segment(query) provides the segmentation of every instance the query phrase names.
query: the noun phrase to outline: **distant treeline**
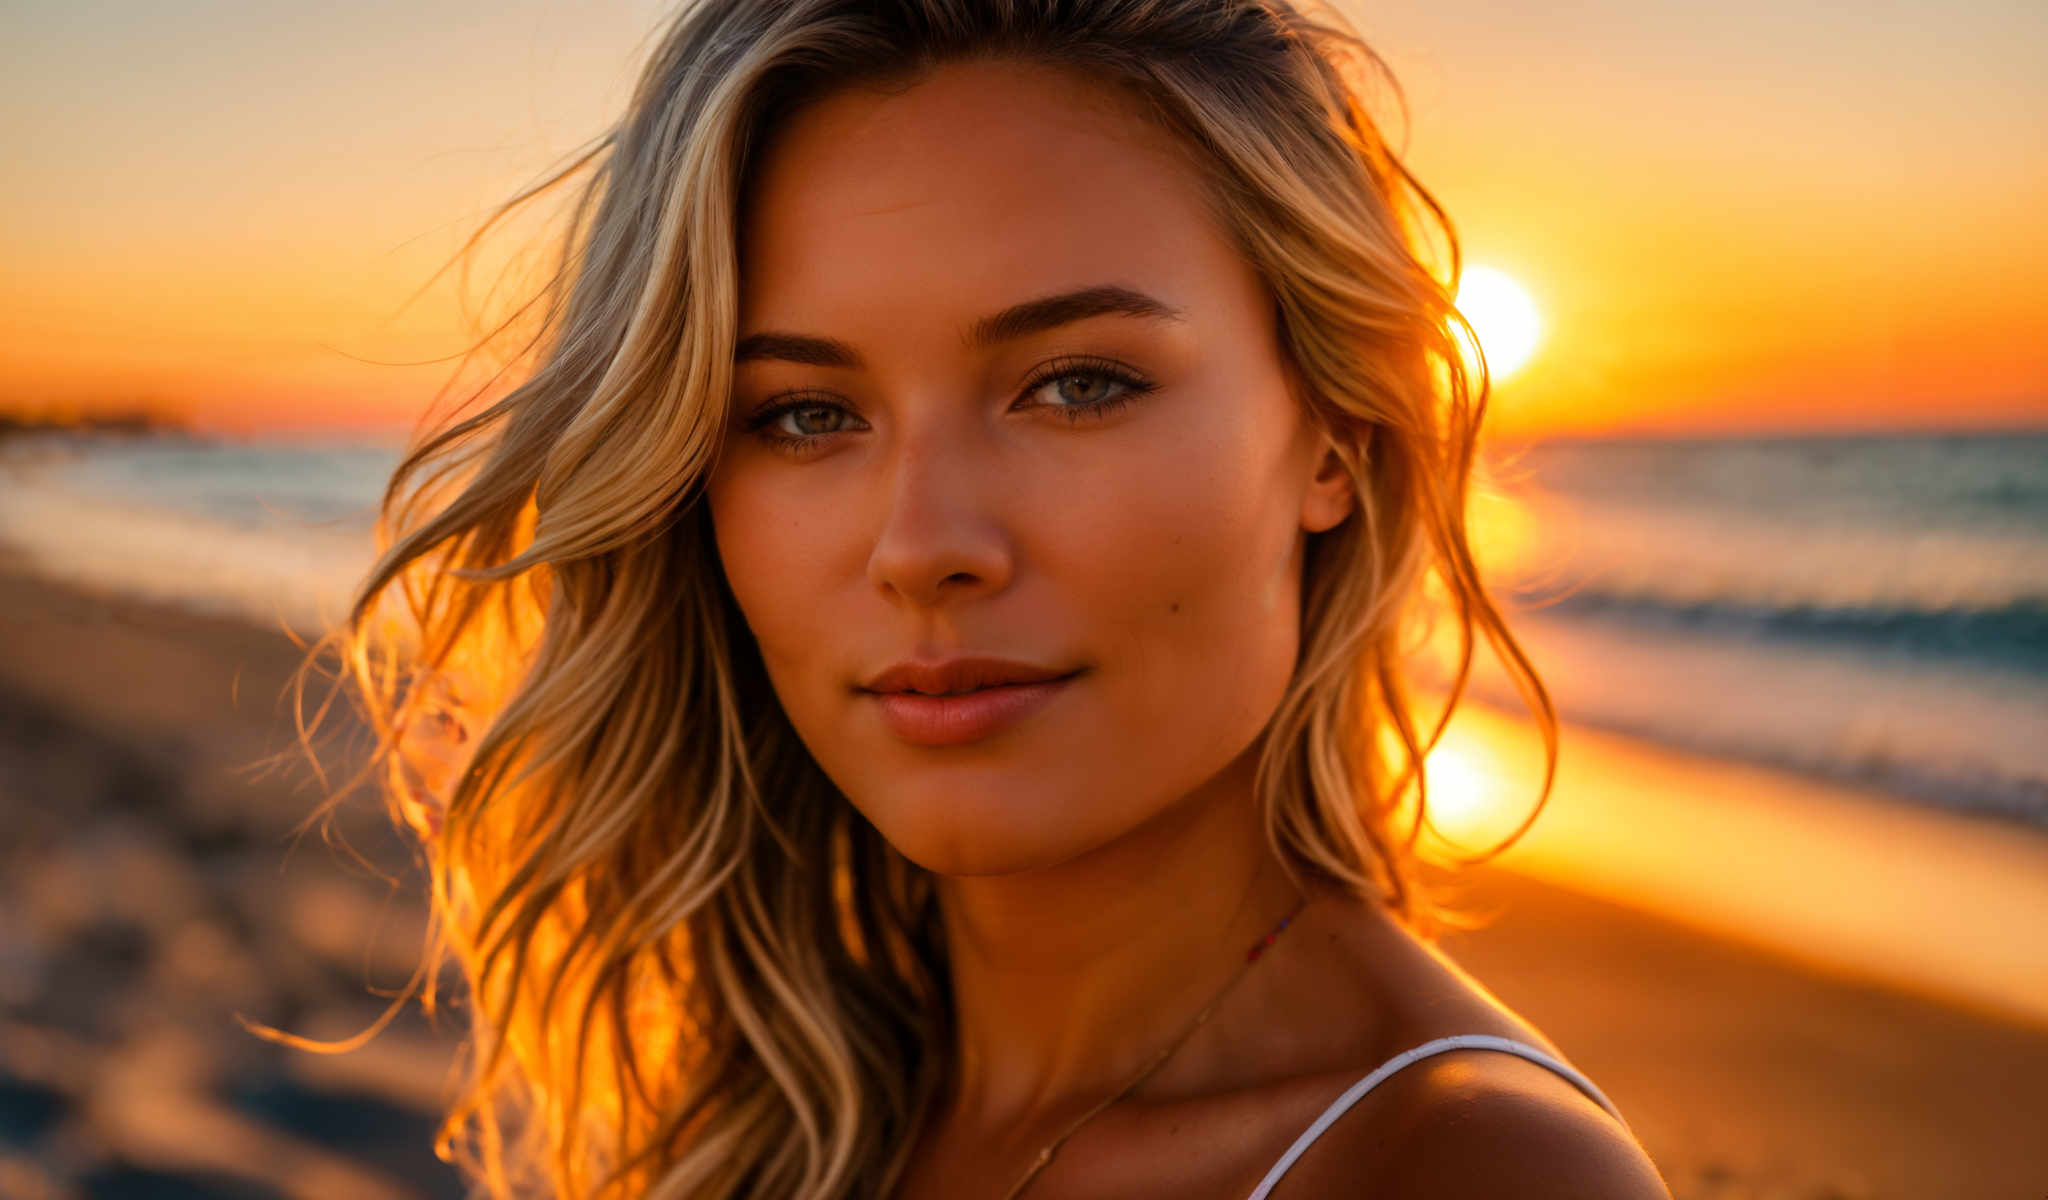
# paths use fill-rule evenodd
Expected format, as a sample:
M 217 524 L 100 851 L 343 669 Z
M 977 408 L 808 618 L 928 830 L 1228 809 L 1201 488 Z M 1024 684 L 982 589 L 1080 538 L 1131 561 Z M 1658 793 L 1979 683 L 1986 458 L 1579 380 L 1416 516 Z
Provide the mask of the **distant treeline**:
M 137 436 L 187 432 L 187 426 L 179 419 L 160 412 L 144 410 L 117 410 L 96 412 L 44 413 L 0 412 L 0 439 L 18 436 L 63 433 Z

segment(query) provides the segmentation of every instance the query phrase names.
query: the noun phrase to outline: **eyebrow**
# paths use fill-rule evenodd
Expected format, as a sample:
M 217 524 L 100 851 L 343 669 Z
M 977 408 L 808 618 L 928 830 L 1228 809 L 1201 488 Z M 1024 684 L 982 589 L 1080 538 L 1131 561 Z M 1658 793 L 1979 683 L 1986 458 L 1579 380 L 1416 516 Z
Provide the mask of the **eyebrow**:
M 1100 285 L 1043 297 L 1018 304 L 974 322 L 964 337 L 969 348 L 984 348 L 1097 316 L 1116 315 L 1167 321 L 1185 320 L 1182 311 L 1136 289 L 1117 285 Z M 850 344 L 828 337 L 769 331 L 746 336 L 736 346 L 735 364 L 770 359 L 815 366 L 857 368 L 864 364 Z

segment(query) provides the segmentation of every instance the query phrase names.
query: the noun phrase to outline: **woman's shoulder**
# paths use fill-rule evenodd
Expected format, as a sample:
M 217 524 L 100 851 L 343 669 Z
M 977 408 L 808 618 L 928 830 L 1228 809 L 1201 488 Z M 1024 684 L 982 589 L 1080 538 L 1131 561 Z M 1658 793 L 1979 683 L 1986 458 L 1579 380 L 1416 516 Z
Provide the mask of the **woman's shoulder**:
M 1369 1194 L 1377 1200 L 1428 1197 L 1437 1200 L 1503 1196 L 1605 1200 L 1668 1200 L 1669 1194 L 1641 1146 L 1612 1115 L 1562 1075 L 1527 1059 L 1486 1050 L 1464 1049 L 1437 1055 L 1400 1070 L 1330 1125 L 1290 1170 L 1275 1197 Z
M 1317 1078 L 1333 1100 L 1382 1070 L 1384 1077 L 1333 1119 L 1289 1170 L 1274 1196 L 1342 1196 L 1368 1186 L 1373 1197 L 1560 1196 L 1655 1200 L 1669 1196 L 1653 1166 L 1627 1128 L 1569 1077 L 1553 1067 L 1492 1045 L 1435 1045 L 1441 1039 L 1473 1034 L 1512 1042 L 1564 1066 L 1564 1056 L 1546 1037 L 1433 946 L 1417 937 L 1383 908 L 1338 903 L 1317 906 L 1321 918 L 1309 924 L 1309 974 L 1319 982 L 1313 1017 L 1335 1035 Z M 1351 1030 L 1341 1031 L 1343 1011 L 1358 1014 Z M 1404 1052 L 1429 1046 L 1427 1055 L 1404 1060 Z

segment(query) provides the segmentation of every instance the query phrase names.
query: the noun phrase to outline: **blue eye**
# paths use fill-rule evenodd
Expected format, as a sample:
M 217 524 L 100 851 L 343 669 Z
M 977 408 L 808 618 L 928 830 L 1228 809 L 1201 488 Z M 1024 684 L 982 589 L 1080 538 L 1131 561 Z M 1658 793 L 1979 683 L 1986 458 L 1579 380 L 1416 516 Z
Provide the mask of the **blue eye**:
M 1038 372 L 1024 390 L 1027 396 L 1050 390 L 1066 401 L 1039 405 L 1058 411 L 1064 419 L 1075 421 L 1086 418 L 1104 418 L 1121 409 L 1137 397 L 1153 390 L 1156 386 L 1130 369 L 1109 360 L 1070 358 L 1053 361 Z

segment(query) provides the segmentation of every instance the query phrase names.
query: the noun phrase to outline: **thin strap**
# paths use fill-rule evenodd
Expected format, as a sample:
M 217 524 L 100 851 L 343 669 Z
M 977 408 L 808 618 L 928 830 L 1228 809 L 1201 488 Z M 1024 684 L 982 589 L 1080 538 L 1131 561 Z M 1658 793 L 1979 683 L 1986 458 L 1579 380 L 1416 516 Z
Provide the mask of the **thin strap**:
M 1506 1051 L 1549 1068 L 1579 1087 L 1626 1128 L 1627 1123 L 1615 1106 L 1583 1074 L 1539 1049 L 1505 1037 L 1482 1034 L 1466 1034 L 1443 1037 L 1397 1054 L 1339 1096 L 1294 1143 L 1270 1170 L 1247 1200 L 1265 1200 L 1273 1188 L 1315 1140 L 1355 1103 L 1385 1079 L 1418 1060 L 1448 1051 L 1472 1048 Z

